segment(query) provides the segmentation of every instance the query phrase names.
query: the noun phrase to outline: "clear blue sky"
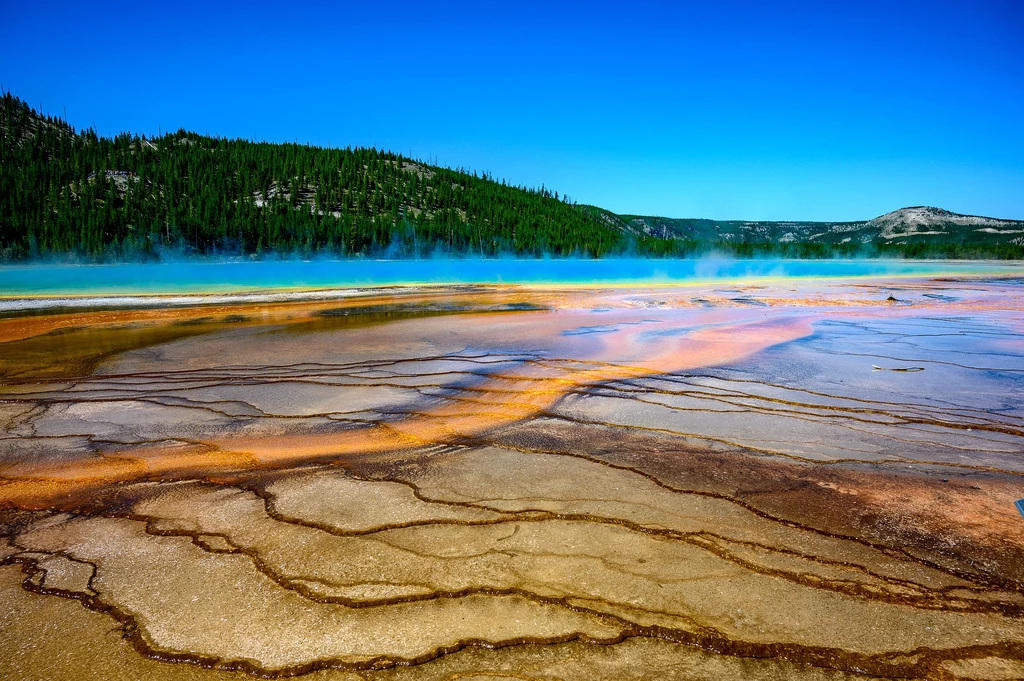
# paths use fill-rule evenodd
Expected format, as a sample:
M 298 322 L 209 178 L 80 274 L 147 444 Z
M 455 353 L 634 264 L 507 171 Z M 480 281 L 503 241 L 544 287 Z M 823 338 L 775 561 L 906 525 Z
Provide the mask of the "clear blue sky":
M 447 165 L 485 170 L 518 184 L 547 187 L 618 212 L 727 219 L 865 219 L 905 205 L 934 205 L 973 214 L 1024 219 L 1024 0 L 1001 2 L 731 2 L 508 3 L 356 2 L 295 5 L 288 3 L 58 3 L 0 0 L 0 85 L 49 113 L 64 115 L 78 128 L 93 126 L 102 134 L 188 129 L 213 135 L 336 146 L 377 146 Z

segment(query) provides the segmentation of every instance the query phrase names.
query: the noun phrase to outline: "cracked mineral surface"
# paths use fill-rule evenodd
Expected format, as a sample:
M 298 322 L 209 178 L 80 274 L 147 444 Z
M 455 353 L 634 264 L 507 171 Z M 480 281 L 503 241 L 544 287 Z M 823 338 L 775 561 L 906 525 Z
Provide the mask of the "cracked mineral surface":
M 203 305 L 9 314 L 0 323 L 0 674 L 11 679 L 505 679 L 1011 679 L 1024 677 L 1024 522 L 1012 503 L 1024 495 L 1024 303 L 1018 279 L 969 278 L 788 282 L 746 287 L 397 289 L 343 300 Z

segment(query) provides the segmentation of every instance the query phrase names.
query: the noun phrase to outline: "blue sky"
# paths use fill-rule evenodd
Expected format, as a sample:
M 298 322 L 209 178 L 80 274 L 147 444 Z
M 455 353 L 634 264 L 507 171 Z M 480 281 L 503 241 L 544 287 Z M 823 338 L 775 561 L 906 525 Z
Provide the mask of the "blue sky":
M 49 113 L 64 115 L 78 128 L 93 126 L 102 134 L 167 131 L 182 127 L 213 135 L 336 146 L 376 146 L 446 165 L 484 170 L 517 184 L 547 187 L 617 212 L 726 219 L 866 219 L 905 205 L 935 205 L 959 212 L 1024 219 L 1024 2 L 874 2 L 746 3 L 741 2 L 501 3 L 364 2 L 352 3 L 55 3 L 0 0 L 0 85 Z

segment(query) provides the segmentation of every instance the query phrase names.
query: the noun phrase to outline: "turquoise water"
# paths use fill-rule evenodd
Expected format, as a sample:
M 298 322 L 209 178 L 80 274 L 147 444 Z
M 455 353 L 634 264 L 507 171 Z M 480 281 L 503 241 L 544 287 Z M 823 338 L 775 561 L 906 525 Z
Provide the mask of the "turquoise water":
M 25 265 L 0 267 L 0 297 L 214 293 L 321 289 L 412 284 L 550 284 L 651 285 L 708 281 L 744 281 L 782 277 L 798 278 L 1024 274 L 1024 265 L 1013 263 L 879 260 L 666 260 L 632 259 L 592 260 L 441 259 L 435 260 L 400 260 L 181 262 L 146 264 L 88 265 Z

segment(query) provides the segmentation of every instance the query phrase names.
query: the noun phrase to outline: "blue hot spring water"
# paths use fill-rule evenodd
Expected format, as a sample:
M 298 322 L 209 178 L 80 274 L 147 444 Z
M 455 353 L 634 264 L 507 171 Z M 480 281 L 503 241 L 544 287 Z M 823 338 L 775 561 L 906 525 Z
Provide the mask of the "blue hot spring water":
M 149 264 L 63 265 L 46 264 L 0 266 L 0 297 L 216 293 L 323 289 L 421 284 L 467 284 L 656 285 L 705 281 L 745 281 L 769 278 L 793 277 L 798 278 L 912 276 L 931 276 L 969 274 L 1024 274 L 1021 265 L 989 262 L 878 260 L 762 260 L 686 259 L 678 260 L 622 259 L 593 260 L 573 259 L 427 259 L 423 260 L 377 260 L 181 261 Z

